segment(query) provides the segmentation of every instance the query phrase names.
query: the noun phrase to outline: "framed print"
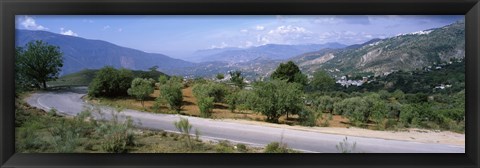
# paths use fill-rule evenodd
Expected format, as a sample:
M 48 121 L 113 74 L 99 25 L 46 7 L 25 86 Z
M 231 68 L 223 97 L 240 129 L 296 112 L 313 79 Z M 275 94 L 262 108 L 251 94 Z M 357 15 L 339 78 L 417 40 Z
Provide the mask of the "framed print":
M 51 1 L 51 0 L 1 1 L 1 92 L 1 167 L 216 167 L 220 166 L 321 167 L 478 167 L 478 123 L 479 5 L 477 0 L 461 1 L 446 0 L 440 1 L 349 1 L 256 1 L 191 1 Z

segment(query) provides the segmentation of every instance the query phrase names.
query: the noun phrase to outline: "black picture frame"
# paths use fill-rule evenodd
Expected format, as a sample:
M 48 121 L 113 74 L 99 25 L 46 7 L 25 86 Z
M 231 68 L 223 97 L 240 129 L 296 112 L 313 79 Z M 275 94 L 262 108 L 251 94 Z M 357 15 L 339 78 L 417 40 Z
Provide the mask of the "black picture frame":
M 479 167 L 479 135 L 480 122 L 478 113 L 480 104 L 479 99 L 479 83 L 480 13 L 480 4 L 478 0 L 125 0 L 0 0 L 1 19 L 0 66 L 0 167 L 277 167 L 429 167 Z M 159 14 L 192 15 L 323 15 L 327 14 L 332 15 L 425 15 L 454 14 L 465 15 L 466 33 L 466 141 L 465 154 L 23 154 L 14 152 L 15 141 L 14 130 L 14 75 L 15 15 L 28 15 L 54 14 L 67 15 L 155 15 Z

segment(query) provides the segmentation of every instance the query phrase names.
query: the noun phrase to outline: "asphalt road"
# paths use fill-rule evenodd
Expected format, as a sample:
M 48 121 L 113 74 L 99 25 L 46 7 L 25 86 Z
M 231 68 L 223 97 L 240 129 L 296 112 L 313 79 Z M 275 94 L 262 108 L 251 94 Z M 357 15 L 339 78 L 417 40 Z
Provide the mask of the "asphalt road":
M 203 118 L 164 114 L 155 114 L 126 109 L 119 113 L 115 109 L 108 107 L 94 107 L 80 98 L 85 95 L 86 88 L 77 88 L 73 89 L 33 93 L 26 101 L 31 105 L 46 110 L 55 108 L 59 114 L 74 116 L 86 108 L 94 109 L 102 114 L 94 113 L 95 119 L 112 119 L 112 114 L 116 114 L 122 118 L 128 116 L 132 118 L 136 126 L 152 129 L 158 129 L 175 132 L 176 130 L 173 123 L 181 117 L 187 118 L 193 126 L 192 133 L 195 128 L 199 130 L 202 139 L 227 140 L 257 146 L 263 146 L 274 141 L 286 143 L 291 148 L 305 152 L 328 153 L 337 153 L 336 145 L 343 140 L 346 136 L 330 134 L 264 126 L 229 122 Z M 352 143 L 356 142 L 355 152 L 368 153 L 465 153 L 465 146 L 460 146 L 440 144 L 433 144 L 405 141 L 371 138 L 348 136 L 348 141 Z

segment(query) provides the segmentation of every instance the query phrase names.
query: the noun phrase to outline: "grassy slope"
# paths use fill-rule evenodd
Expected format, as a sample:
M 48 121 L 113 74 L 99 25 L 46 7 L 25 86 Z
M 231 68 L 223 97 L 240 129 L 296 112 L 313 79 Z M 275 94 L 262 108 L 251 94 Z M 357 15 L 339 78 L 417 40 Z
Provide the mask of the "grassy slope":
M 55 86 L 76 85 L 81 85 L 86 86 L 94 79 L 95 75 L 95 73 L 99 70 L 93 70 L 88 69 L 75 73 L 66 75 L 61 77 L 55 81 L 51 81 L 47 83 L 50 85 Z

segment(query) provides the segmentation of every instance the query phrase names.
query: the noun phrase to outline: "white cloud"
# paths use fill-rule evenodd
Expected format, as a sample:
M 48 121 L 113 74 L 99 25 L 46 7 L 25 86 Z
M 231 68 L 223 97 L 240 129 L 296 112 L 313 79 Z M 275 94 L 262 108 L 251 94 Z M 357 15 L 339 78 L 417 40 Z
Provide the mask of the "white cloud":
M 106 30 L 112 28 L 108 25 L 107 25 L 103 27 L 103 30 Z
M 24 28 L 30 30 L 47 30 L 49 29 L 45 27 L 36 23 L 36 20 L 35 22 L 34 18 L 28 16 L 24 16 L 21 20 L 20 23 L 23 27 Z
M 218 48 L 222 48 L 229 47 L 229 45 L 227 43 L 223 42 L 219 45 L 213 45 L 209 48 L 211 49 Z
M 117 30 L 118 32 L 122 32 L 124 30 L 122 28 L 118 28 Z
M 260 25 L 257 25 L 255 28 L 255 30 L 259 30 L 260 31 L 265 29 L 265 27 Z
M 66 32 L 64 28 L 60 28 L 60 34 L 64 35 L 73 36 L 77 36 L 79 35 L 71 30 L 66 30 Z
M 282 25 L 263 33 L 259 36 L 257 36 L 257 42 L 262 45 L 265 44 L 290 44 L 307 43 L 311 43 L 316 39 L 312 37 L 316 34 L 312 32 L 303 27 L 290 25 Z
M 247 29 L 243 29 L 239 31 L 243 33 L 245 33 L 249 31 Z
M 282 34 L 299 33 L 310 33 L 305 28 L 296 26 L 288 25 L 287 26 L 283 25 L 276 28 L 277 29 L 271 30 L 267 33 L 269 34 Z

